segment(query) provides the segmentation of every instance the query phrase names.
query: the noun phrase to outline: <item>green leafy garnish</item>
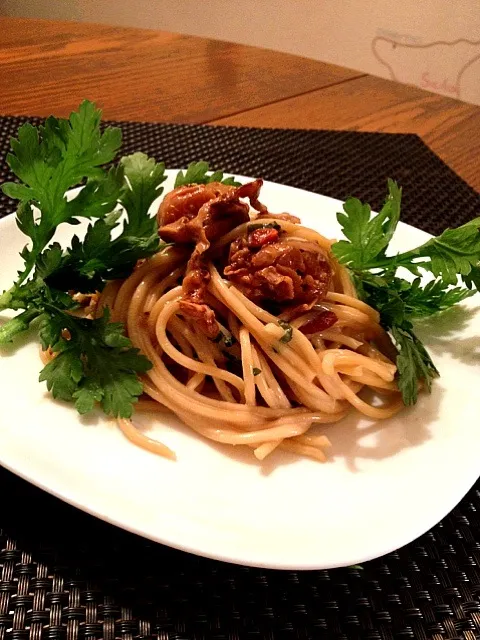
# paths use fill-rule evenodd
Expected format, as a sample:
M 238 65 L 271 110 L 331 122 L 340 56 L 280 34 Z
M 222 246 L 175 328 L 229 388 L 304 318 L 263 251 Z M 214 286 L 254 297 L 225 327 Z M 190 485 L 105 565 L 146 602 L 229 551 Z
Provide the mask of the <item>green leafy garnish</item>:
M 83 241 L 74 235 L 71 247 L 67 250 L 60 265 L 50 278 L 49 283 L 59 288 L 74 289 L 83 293 L 102 288 L 104 281 L 126 277 L 132 270 L 137 261 L 152 256 L 165 246 L 158 237 L 156 218 L 149 215 L 150 206 L 163 191 L 161 184 L 166 178 L 164 165 L 140 152 L 122 158 L 118 169 L 122 176 L 122 180 L 118 194 L 118 202 L 124 207 L 125 219 L 121 219 L 119 211 L 114 211 L 89 226 Z
M 388 180 L 388 197 L 380 212 L 373 216 L 369 206 L 354 198 L 348 199 L 337 217 L 346 238 L 334 244 L 331 249 L 340 262 L 348 267 L 358 293 L 363 300 L 379 311 L 383 327 L 389 331 L 398 350 L 397 363 L 398 384 L 405 404 L 414 404 L 417 400 L 419 382 L 423 382 L 426 388 L 430 391 L 432 379 L 439 374 L 424 346 L 415 334 L 413 321 L 442 311 L 473 295 L 480 287 L 480 217 L 456 229 L 448 229 L 439 236 L 430 239 L 418 248 L 405 252 L 387 256 L 387 250 L 400 218 L 401 190 L 394 181 Z M 398 270 L 401 266 L 416 276 L 412 282 L 399 276 Z M 434 279 L 425 283 L 421 277 L 425 273 L 433 274 Z
M 35 260 L 51 239 L 57 227 L 62 223 L 75 221 L 79 217 L 100 217 L 116 200 L 111 191 L 115 179 L 100 167 L 113 160 L 121 144 L 121 131 L 117 128 L 108 128 L 102 133 L 100 129 L 101 111 L 91 102 L 83 101 L 77 112 L 73 112 L 68 120 L 49 117 L 43 126 L 35 127 L 29 123 L 22 125 L 18 132 L 18 138 L 11 140 L 12 153 L 7 154 L 7 163 L 21 183 L 4 183 L 3 190 L 6 195 L 21 202 L 17 210 L 17 223 L 21 231 L 32 239 L 32 247 L 24 250 L 25 267 L 20 277 L 20 282 L 25 280 L 34 266 Z M 66 199 L 66 192 L 83 181 L 86 178 L 85 193 L 81 196 L 82 206 L 78 206 Z M 37 206 L 41 213 L 39 221 L 34 218 L 33 206 Z
M 252 367 L 252 370 L 253 376 L 257 376 L 257 375 L 261 374 L 261 369 L 260 369 L 256 367 Z
M 138 261 L 154 255 L 166 245 L 159 240 L 156 217 L 150 214 L 150 208 L 163 191 L 162 184 L 166 178 L 164 165 L 142 153 L 135 153 L 112 164 L 121 145 L 121 129 L 109 127 L 102 131 L 100 127 L 101 111 L 91 102 L 85 100 L 69 119 L 48 118 L 43 126 L 35 127 L 28 123 L 20 127 L 17 138 L 12 140 L 12 152 L 7 157 L 7 163 L 20 182 L 3 184 L 3 192 L 18 201 L 17 226 L 31 241 L 21 252 L 24 265 L 15 284 L 0 296 L 0 310 L 9 308 L 22 313 L 0 326 L 0 345 L 11 342 L 17 334 L 27 330 L 35 319 L 39 319 L 39 336 L 44 348 L 51 348 L 56 356 L 43 370 L 40 378 L 56 398 L 74 402 L 80 413 L 89 412 L 97 402 L 108 415 L 129 417 L 142 387 L 137 375 L 149 370 L 150 362 L 132 347 L 121 324 L 109 323 L 108 309 L 100 320 L 79 319 L 71 314 L 78 306 L 69 293 L 73 291 L 91 294 L 102 290 L 107 281 L 128 277 Z M 177 176 L 177 185 L 221 181 L 225 184 L 237 184 L 233 178 L 224 178 L 223 172 L 209 172 L 208 163 L 193 163 Z M 92 219 L 83 236 L 74 235 L 70 246 L 65 251 L 52 239 L 60 224 L 78 225 L 81 218 Z M 234 336 L 221 336 L 226 347 L 233 346 Z M 72 195 L 71 188 L 83 187 Z
M 137 152 L 120 160 L 120 165 L 124 171 L 125 179 L 119 199 L 128 214 L 128 220 L 123 231 L 130 237 L 148 237 L 154 234 L 158 235 L 156 218 L 147 215 L 151 205 L 161 194 L 164 190 L 160 186 L 166 179 L 164 162 L 156 163 L 154 159 L 141 152 Z
M 42 371 L 41 378 L 55 397 L 74 402 L 80 413 L 90 411 L 97 402 L 108 415 L 130 417 L 137 397 L 143 390 L 137 376 L 151 368 L 148 360 L 132 348 L 122 325 L 109 323 L 108 310 L 100 320 L 81 319 L 70 315 L 78 306 L 68 291 L 91 293 L 101 290 L 108 280 L 127 277 L 139 260 L 152 256 L 164 246 L 158 236 L 156 218 L 148 213 L 152 203 L 162 192 L 161 184 L 166 178 L 164 165 L 140 152 L 122 159 L 108 170 L 105 165 L 113 161 L 121 143 L 121 130 L 109 128 L 100 131 L 100 112 L 92 102 L 84 101 L 68 120 L 49 117 L 44 126 L 23 125 L 12 143 L 12 152 L 6 160 L 20 182 L 3 184 L 5 194 L 19 200 L 16 223 L 31 243 L 22 250 L 24 266 L 12 288 L 0 295 L 0 310 L 8 308 L 23 311 L 0 327 L 0 345 L 11 342 L 17 334 L 28 329 L 34 319 L 39 319 L 39 336 L 44 348 L 50 347 L 57 355 Z M 70 247 L 64 252 L 59 244 L 51 242 L 59 224 L 78 224 L 80 218 L 94 219 L 83 238 L 74 236 Z M 67 192 L 76 185 L 83 189 L 67 199 Z
M 472 270 L 477 273 L 480 254 L 480 217 L 479 217 L 455 229 L 448 229 L 439 236 L 428 241 L 416 250 L 399 255 L 403 263 L 410 258 L 414 261 L 419 258 L 421 268 L 430 271 L 436 277 L 440 277 L 445 284 L 454 285 L 460 276 L 464 283 L 469 283 Z
M 121 323 L 109 323 L 109 311 L 106 309 L 102 318 L 94 320 L 87 320 L 74 317 L 49 305 L 45 311 L 40 330 L 40 336 L 43 348 L 51 347 L 56 356 L 45 366 L 38 380 L 46 382 L 48 389 L 54 397 L 65 401 L 74 402 L 79 413 L 84 414 L 92 410 L 98 401 L 106 414 L 115 417 L 130 418 L 134 405 L 143 388 L 136 374 L 148 371 L 152 366 L 148 359 L 131 346 L 130 340 L 123 334 L 124 328 Z M 68 339 L 61 336 L 68 331 Z
M 232 177 L 225 178 L 223 171 L 219 171 L 211 172 L 208 163 L 204 161 L 194 162 L 189 164 L 186 171 L 179 171 L 176 177 L 174 188 L 181 186 L 193 184 L 207 184 L 213 182 L 220 182 L 225 185 L 236 186 L 242 185 Z
M 364 268 L 373 261 L 377 261 L 385 256 L 385 251 L 394 233 L 400 217 L 401 191 L 393 180 L 388 180 L 389 194 L 383 207 L 379 213 L 372 217 L 370 206 L 355 198 L 349 198 L 344 204 L 344 213 L 338 213 L 337 218 L 347 240 L 341 240 L 334 245 L 334 253 L 340 262 L 354 268 Z
M 423 344 L 408 326 L 393 324 L 391 328 L 392 335 L 399 350 L 396 362 L 398 369 L 398 385 L 406 405 L 414 404 L 417 400 L 418 392 L 418 381 L 424 381 L 428 391 L 430 392 L 432 379 L 438 376 L 439 374 Z

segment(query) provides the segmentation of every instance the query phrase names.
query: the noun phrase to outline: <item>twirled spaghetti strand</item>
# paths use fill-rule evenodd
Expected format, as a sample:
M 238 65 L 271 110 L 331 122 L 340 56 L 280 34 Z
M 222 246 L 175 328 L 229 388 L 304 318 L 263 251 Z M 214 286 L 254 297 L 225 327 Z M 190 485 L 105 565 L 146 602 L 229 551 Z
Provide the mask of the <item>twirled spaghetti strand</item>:
M 353 409 L 370 418 L 381 419 L 394 415 L 403 405 L 394 380 L 396 367 L 372 342 L 386 340 L 376 311 L 358 299 L 347 273 L 336 263 L 330 252 L 331 242 L 316 232 L 291 222 L 272 220 L 286 233 L 289 246 L 309 247 L 310 251 L 323 252 L 335 267 L 329 290 L 321 304 L 321 309 L 336 314 L 336 326 L 306 335 L 300 330 L 317 312 L 315 306 L 292 321 L 290 339 L 283 342 L 284 329 L 277 316 L 250 300 L 233 284 L 223 277 L 216 266 L 215 259 L 221 249 L 246 232 L 248 224 L 241 224 L 212 245 L 209 269 L 208 299 L 210 306 L 214 308 L 221 332 L 230 334 L 234 343 L 227 346 L 209 338 L 183 313 L 181 308 L 182 288 L 178 283 L 184 274 L 188 255 L 177 248 L 169 247 L 140 266 L 123 282 L 109 283 L 101 295 L 97 316 L 105 306 L 110 307 L 113 320 L 125 322 L 130 340 L 151 360 L 153 367 L 144 377 L 144 393 L 152 399 L 139 401 L 138 410 L 151 410 L 155 407 L 172 412 L 202 437 L 228 445 L 244 445 L 252 448 L 260 461 L 278 448 L 324 461 L 329 440 L 325 435 L 310 430 L 316 425 L 337 422 Z M 174 457 L 172 451 L 135 428 L 130 420 L 122 420 L 118 422 L 125 435 L 136 444 L 167 457 Z M 359 394 L 365 387 L 384 395 L 384 404 L 370 403 Z

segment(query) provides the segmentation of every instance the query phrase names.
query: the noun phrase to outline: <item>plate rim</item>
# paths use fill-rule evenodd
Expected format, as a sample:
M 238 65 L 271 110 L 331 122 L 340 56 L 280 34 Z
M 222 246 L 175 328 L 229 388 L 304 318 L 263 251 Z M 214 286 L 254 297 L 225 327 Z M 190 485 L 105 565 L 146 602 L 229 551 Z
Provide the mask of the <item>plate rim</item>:
M 327 569 L 361 563 L 385 555 L 411 542 L 424 533 L 446 516 L 463 498 L 475 483 L 478 477 L 476 472 L 472 472 L 469 486 L 463 488 L 460 497 L 456 494 L 452 499 L 441 503 L 446 505 L 441 511 L 440 516 L 435 516 L 435 522 L 431 522 L 431 516 L 428 524 L 419 519 L 407 537 L 400 535 L 398 540 L 389 538 L 389 542 L 381 549 L 361 557 L 346 558 L 344 562 L 328 564 L 313 561 L 301 564 L 297 561 L 290 562 L 286 560 L 274 562 L 252 561 L 245 557 L 217 552 L 203 548 L 197 544 L 189 544 L 184 541 L 179 542 L 159 533 L 155 535 L 148 532 L 129 523 L 128 518 L 112 517 L 108 514 L 101 512 L 78 500 L 67 491 L 59 490 L 55 487 L 45 483 L 28 473 L 28 468 L 23 468 L 10 464 L 4 457 L 3 452 L 0 448 L 0 463 L 7 469 L 24 480 L 34 485 L 61 500 L 104 521 L 137 535 L 185 552 L 225 562 L 263 568 L 289 570 L 304 570 Z M 319 198 L 341 203 L 341 200 L 281 183 L 265 181 L 265 185 L 270 185 L 300 192 Z M 0 219 L 0 247 L 1 245 L 1 229 L 10 224 L 15 225 L 15 212 Z M 427 232 L 402 222 L 402 226 L 431 237 Z M 249 180 L 253 178 L 236 175 L 241 180 Z M 170 169 L 166 172 L 173 175 L 178 169 Z

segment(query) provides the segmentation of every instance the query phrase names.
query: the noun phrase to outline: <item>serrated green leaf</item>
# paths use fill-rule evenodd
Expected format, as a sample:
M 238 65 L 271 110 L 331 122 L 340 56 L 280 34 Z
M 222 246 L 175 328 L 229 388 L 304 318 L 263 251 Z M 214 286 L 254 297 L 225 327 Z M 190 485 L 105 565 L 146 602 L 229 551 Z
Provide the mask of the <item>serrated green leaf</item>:
M 157 163 L 153 158 L 149 158 L 146 154 L 140 152 L 121 158 L 121 164 L 125 172 L 125 181 L 120 197 L 120 201 L 127 213 L 128 219 L 124 229 L 125 234 L 131 236 L 151 236 L 157 229 L 156 216 L 149 216 L 149 210 L 152 204 L 163 192 L 161 185 L 166 179 L 164 163 Z
M 111 187 L 111 174 L 105 177 L 101 166 L 113 159 L 121 143 L 121 130 L 109 128 L 102 133 L 100 129 L 101 112 L 90 101 L 83 101 L 77 112 L 73 112 L 68 121 L 49 117 L 44 126 L 35 127 L 28 123 L 21 126 L 16 137 L 11 139 L 12 152 L 7 155 L 7 163 L 22 184 L 8 183 L 2 187 L 4 192 L 20 200 L 17 218 L 19 226 L 32 240 L 33 246 L 25 255 L 26 264 L 19 281 L 24 281 L 29 274 L 37 257 L 48 243 L 59 224 L 70 221 L 72 216 L 89 217 L 103 215 L 108 207 L 104 202 L 106 186 Z M 67 191 L 87 178 L 86 191 L 77 202 L 67 202 L 65 195 Z M 34 225 L 30 207 L 33 203 L 39 209 L 39 218 Z
M 106 323 L 104 330 L 104 340 L 106 345 L 110 347 L 116 348 L 120 348 L 131 347 L 131 342 L 129 338 L 124 335 L 124 327 L 122 323 Z M 108 308 L 106 312 L 108 315 Z
M 41 344 L 43 350 L 53 347 L 58 343 L 61 338 L 62 331 L 65 327 L 63 322 L 61 322 L 62 318 L 61 314 L 56 314 L 52 316 L 51 314 L 44 314 L 39 327 L 39 336 Z
M 105 378 L 103 382 L 103 395 L 101 403 L 104 412 L 115 417 L 130 418 L 133 412 L 133 405 L 144 390 L 139 380 L 128 371 L 117 370 L 114 375 L 110 375 Z
M 463 275 L 462 279 L 465 285 L 472 291 L 475 287 L 477 291 L 480 291 L 480 266 L 473 266 L 469 274 Z
M 396 361 L 398 372 L 398 385 L 401 392 L 404 403 L 408 406 L 416 403 L 418 395 L 418 382 L 423 381 L 429 392 L 431 389 L 431 383 L 434 378 L 438 377 L 439 373 L 424 346 L 414 333 L 411 328 L 392 326 L 392 334 L 399 351 Z
M 65 349 L 46 365 L 41 372 L 39 378 L 39 382 L 46 381 L 47 388 L 55 399 L 60 399 L 66 401 L 71 401 L 79 382 L 83 376 L 82 363 L 80 359 L 76 357 L 73 350 Z
M 63 251 L 61 247 L 58 243 L 54 243 L 38 256 L 36 263 L 36 275 L 45 280 L 59 268 L 61 264 L 63 256 Z
M 73 218 L 77 217 L 90 218 L 102 218 L 112 212 L 115 208 L 119 199 L 124 180 L 124 174 L 122 166 L 116 166 L 96 177 L 90 178 L 80 192 L 71 200 L 66 205 L 68 220 L 70 224 Z
M 75 401 L 75 406 L 79 414 L 83 415 L 90 412 L 94 409 L 96 403 L 101 401 L 104 395 L 104 391 L 100 385 L 96 381 L 88 379 L 79 384 L 77 390 L 72 395 L 72 397 Z
M 56 397 L 66 401 L 74 402 L 81 413 L 85 413 L 93 409 L 96 402 L 100 403 L 106 414 L 116 417 L 131 417 L 133 405 L 143 390 L 142 385 L 138 379 L 138 374 L 147 372 L 153 365 L 136 349 L 131 347 L 131 342 L 123 333 L 123 327 L 120 323 L 110 324 L 108 308 L 103 317 L 95 320 L 87 320 L 74 317 L 58 310 L 53 307 L 49 307 L 42 322 L 41 334 L 43 344 L 51 347 L 57 355 L 42 371 L 39 381 L 46 381 L 47 387 Z M 68 329 L 68 339 L 61 336 L 62 329 Z
M 33 238 L 35 234 L 35 227 L 34 212 L 32 207 L 30 203 L 25 201 L 20 203 L 17 209 L 16 216 L 16 223 L 21 232 Z
M 240 186 L 241 184 L 232 177 L 224 178 L 224 173 L 220 170 L 215 171 L 210 173 L 209 164 L 204 161 L 194 162 L 189 164 L 186 171 L 179 171 L 176 177 L 174 188 L 192 184 L 207 184 L 213 182 L 220 182 L 226 185 L 235 186 Z
M 431 261 L 425 261 L 421 263 L 422 268 L 430 270 L 436 278 L 441 277 L 445 284 L 453 285 L 457 283 L 459 276 L 469 276 L 473 268 L 477 270 L 480 259 L 480 218 L 477 218 L 458 228 L 445 230 L 440 236 L 433 238 L 416 250 L 410 252 L 414 257 L 427 258 Z
M 409 288 L 408 285 L 401 295 L 403 301 L 405 305 L 405 312 L 410 319 L 427 317 L 447 309 L 472 296 L 476 292 L 460 287 L 448 288 L 442 279 L 431 281 L 422 287 L 420 278 L 416 278 Z
M 379 257 L 384 256 L 387 247 L 394 233 L 400 217 L 401 191 L 393 180 L 388 181 L 389 194 L 384 205 L 379 213 L 372 216 L 370 205 L 362 203 L 358 198 L 349 198 L 343 205 L 344 213 L 337 213 L 337 219 L 347 240 L 341 240 L 332 246 L 332 251 L 340 262 L 356 269 L 361 269 Z

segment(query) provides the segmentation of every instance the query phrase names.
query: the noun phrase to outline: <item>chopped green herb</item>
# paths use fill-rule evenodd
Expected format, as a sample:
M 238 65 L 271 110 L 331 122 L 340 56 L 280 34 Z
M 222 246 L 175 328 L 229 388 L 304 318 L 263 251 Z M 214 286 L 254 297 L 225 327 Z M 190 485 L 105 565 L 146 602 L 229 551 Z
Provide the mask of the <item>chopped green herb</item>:
M 260 369 L 256 367 L 252 367 L 252 370 L 253 376 L 257 376 L 257 375 L 261 374 L 261 369 Z
M 258 223 L 253 223 L 248 225 L 248 231 L 249 233 L 259 229 L 268 229 L 270 228 L 279 231 L 281 230 L 281 226 L 277 223 L 276 222 L 273 222 L 269 223 L 264 223 L 266 224 Z
M 280 342 L 283 343 L 287 343 L 291 341 L 293 336 L 293 327 L 288 323 L 281 320 L 279 320 L 278 323 L 284 330 L 285 331 L 284 335 L 280 338 Z
M 224 343 L 225 347 L 229 348 L 233 346 L 236 342 L 236 341 L 235 337 L 231 334 L 229 335 L 225 335 L 224 338 Z
M 223 342 L 224 346 L 228 348 L 232 347 L 236 342 L 236 341 L 235 337 L 231 334 L 230 333 L 226 334 L 222 331 L 219 331 L 219 332 L 216 337 L 212 340 L 214 343 L 218 343 Z

